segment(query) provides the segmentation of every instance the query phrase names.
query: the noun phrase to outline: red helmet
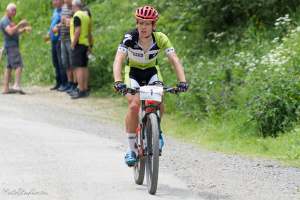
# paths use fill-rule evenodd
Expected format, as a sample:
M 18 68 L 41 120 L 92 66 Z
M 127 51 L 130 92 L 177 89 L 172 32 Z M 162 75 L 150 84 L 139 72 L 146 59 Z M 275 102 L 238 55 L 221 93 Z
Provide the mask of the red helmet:
M 156 9 L 151 6 L 145 6 L 138 8 L 136 11 L 135 15 L 136 19 L 137 19 L 149 20 L 155 22 L 158 20 L 159 16 L 159 15 Z

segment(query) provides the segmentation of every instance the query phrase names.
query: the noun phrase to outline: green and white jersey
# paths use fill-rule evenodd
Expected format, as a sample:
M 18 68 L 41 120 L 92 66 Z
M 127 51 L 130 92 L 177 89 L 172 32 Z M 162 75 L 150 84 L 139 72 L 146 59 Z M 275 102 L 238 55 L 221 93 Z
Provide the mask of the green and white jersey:
M 166 35 L 160 32 L 153 32 L 152 37 L 153 42 L 149 50 L 145 51 L 142 49 L 138 42 L 139 36 L 137 29 L 134 30 L 129 32 L 125 34 L 124 38 L 119 46 L 118 51 L 122 52 L 127 54 L 128 60 L 128 66 L 143 69 L 152 68 L 150 67 L 155 67 L 157 63 L 157 59 L 158 55 L 161 50 L 165 51 L 166 54 L 169 54 L 175 52 L 175 49 Z

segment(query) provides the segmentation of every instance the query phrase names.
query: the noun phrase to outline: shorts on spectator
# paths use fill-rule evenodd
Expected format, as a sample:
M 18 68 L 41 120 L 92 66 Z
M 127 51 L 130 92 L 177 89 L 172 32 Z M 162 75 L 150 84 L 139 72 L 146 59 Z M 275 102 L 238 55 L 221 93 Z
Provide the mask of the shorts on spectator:
M 87 67 L 88 63 L 88 47 L 84 45 L 76 45 L 74 49 L 72 51 L 72 67 L 74 68 L 83 67 Z
M 5 53 L 7 57 L 7 68 L 10 69 L 15 69 L 19 67 L 23 68 L 23 63 L 21 54 L 18 47 L 9 47 L 5 48 Z

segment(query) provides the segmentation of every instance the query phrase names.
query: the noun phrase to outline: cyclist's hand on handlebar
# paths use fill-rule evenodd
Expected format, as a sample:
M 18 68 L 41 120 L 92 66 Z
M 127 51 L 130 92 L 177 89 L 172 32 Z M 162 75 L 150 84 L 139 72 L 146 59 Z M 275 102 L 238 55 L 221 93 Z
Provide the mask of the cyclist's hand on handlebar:
M 126 84 L 124 84 L 124 83 L 120 81 L 116 81 L 114 84 L 114 88 L 116 91 L 117 92 L 124 94 L 126 92 L 126 88 L 127 88 Z
M 186 82 L 179 82 L 177 85 L 178 91 L 181 92 L 186 92 L 188 90 L 189 86 L 190 85 Z

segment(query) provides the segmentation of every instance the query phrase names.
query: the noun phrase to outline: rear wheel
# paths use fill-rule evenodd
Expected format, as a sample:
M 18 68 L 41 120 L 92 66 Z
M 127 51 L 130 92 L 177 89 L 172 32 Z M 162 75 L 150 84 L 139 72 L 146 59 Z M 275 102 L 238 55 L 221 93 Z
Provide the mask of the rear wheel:
M 146 166 L 146 173 L 148 192 L 153 195 L 156 193 L 158 181 L 159 165 L 159 128 L 157 115 L 153 113 L 152 113 L 148 115 L 148 118 L 146 124 L 146 131 L 145 131 L 147 147 Z

